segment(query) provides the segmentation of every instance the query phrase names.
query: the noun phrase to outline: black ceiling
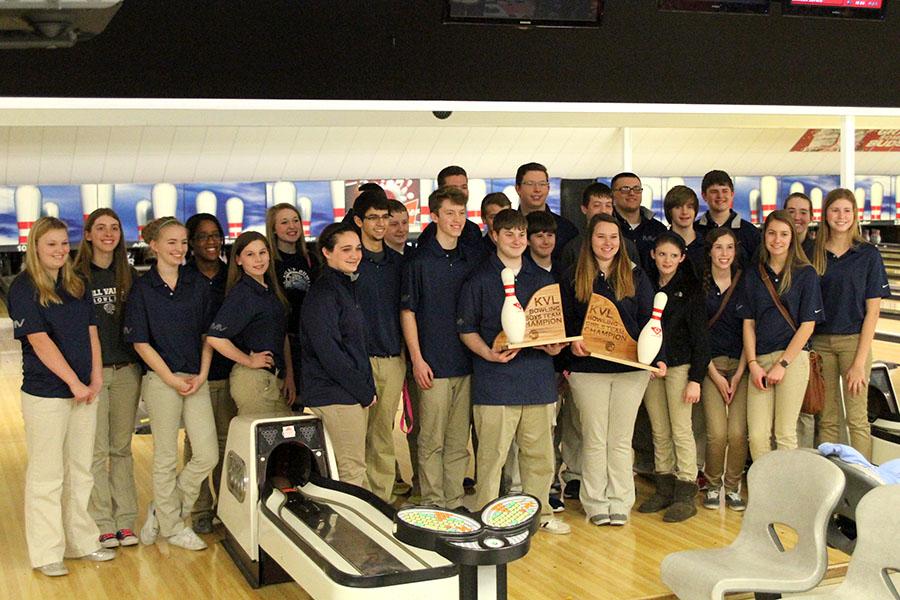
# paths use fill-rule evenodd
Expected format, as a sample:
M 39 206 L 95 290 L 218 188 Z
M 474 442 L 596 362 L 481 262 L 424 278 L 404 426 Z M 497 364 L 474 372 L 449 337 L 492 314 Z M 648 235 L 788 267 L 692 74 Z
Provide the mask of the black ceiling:
M 794 104 L 900 107 L 900 7 L 890 0 L 885 22 L 783 18 L 777 5 L 769 17 L 716 14 L 663 13 L 656 10 L 656 0 L 608 0 L 601 29 L 520 29 L 494 26 L 442 25 L 442 0 L 297 0 L 291 1 L 127 0 L 102 36 L 67 50 L 0 51 L 0 96 L 24 96 L 400 99 Z

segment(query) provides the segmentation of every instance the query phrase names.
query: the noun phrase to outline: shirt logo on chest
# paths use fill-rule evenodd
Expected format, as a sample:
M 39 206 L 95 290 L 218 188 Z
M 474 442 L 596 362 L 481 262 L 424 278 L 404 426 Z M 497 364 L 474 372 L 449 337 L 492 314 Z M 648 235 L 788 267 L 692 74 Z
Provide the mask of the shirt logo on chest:
M 309 276 L 304 270 L 290 268 L 285 270 L 283 277 L 283 286 L 285 289 L 302 291 L 308 291 L 310 284 Z
M 20 319 L 22 320 L 13 320 L 14 326 L 14 328 L 20 328 L 24 325 L 25 321 L 25 319 Z
M 227 326 L 217 323 L 213 323 L 210 327 L 210 329 L 214 331 L 223 332 L 227 330 Z

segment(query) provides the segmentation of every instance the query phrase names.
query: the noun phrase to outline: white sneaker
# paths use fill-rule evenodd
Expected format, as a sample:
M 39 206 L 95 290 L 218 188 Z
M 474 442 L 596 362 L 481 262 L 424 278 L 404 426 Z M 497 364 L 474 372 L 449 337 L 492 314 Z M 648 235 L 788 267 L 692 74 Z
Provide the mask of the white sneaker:
M 207 544 L 189 527 L 184 527 L 181 532 L 167 538 L 168 543 L 185 549 L 197 551 L 207 549 Z
M 140 532 L 140 540 L 143 545 L 151 545 L 156 542 L 159 532 L 159 523 L 155 513 L 155 506 L 152 500 L 148 507 L 147 516 Z
M 116 550 L 101 548 L 89 554 L 84 555 L 78 558 L 83 560 L 87 560 L 93 562 L 103 562 L 113 560 L 116 556 Z
M 547 521 L 543 522 L 540 527 L 542 531 L 546 531 L 548 533 L 559 535 L 563 535 L 571 533 L 571 527 L 560 519 L 552 518 Z
M 63 562 L 53 562 L 36 568 L 44 575 L 50 577 L 66 576 L 69 572 Z

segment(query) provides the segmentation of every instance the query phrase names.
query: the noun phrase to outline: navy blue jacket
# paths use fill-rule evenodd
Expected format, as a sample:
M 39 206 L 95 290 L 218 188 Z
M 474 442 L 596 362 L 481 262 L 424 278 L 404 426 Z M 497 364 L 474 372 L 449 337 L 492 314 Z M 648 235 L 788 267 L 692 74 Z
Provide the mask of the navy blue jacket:
M 202 338 L 206 333 L 211 319 L 209 293 L 209 285 L 196 271 L 180 266 L 176 288 L 172 291 L 162 279 L 155 265 L 134 283 L 126 305 L 124 339 L 131 343 L 148 343 L 160 356 L 172 373 L 198 374 L 201 368 Z
M 360 306 L 355 282 L 346 274 L 325 266 L 319 279 L 312 285 L 303 303 L 300 324 L 302 375 L 305 405 L 314 407 L 338 404 L 369 406 L 375 394 L 375 386 L 366 346 L 366 326 L 364 314 Z
M 27 338 L 29 334 L 46 333 L 58 348 L 74 373 L 85 386 L 90 384 L 92 365 L 92 356 L 89 327 L 97 324 L 89 290 L 80 298 L 75 298 L 66 293 L 58 281 L 55 290 L 62 300 L 61 304 L 50 304 L 44 308 L 38 301 L 37 292 L 29 275 L 24 272 L 16 276 L 9 288 L 7 304 L 13 324 L 14 338 L 21 341 L 23 360 L 23 376 L 22 391 L 33 396 L 49 398 L 72 398 L 72 393 L 68 385 L 42 363 Z
M 384 245 L 384 250 L 377 261 L 375 254 L 363 248 L 363 256 L 358 269 L 359 276 L 356 283 L 361 308 L 365 317 L 367 328 L 367 351 L 370 356 L 388 357 L 400 355 L 402 348 L 402 336 L 399 317 L 400 311 L 400 293 L 404 256 Z
M 548 404 L 556 401 L 556 385 L 552 357 L 540 350 L 528 348 L 520 350 L 516 357 L 508 363 L 493 363 L 473 354 L 473 374 L 471 390 L 473 404 L 490 405 L 523 405 Z M 500 273 L 504 266 L 496 254 L 484 261 L 464 285 L 460 295 L 457 324 L 459 333 L 478 333 L 487 345 L 491 346 L 502 329 L 500 313 L 506 297 Z M 520 303 L 524 308 L 536 291 L 554 283 L 553 277 L 546 271 L 529 260 L 523 259 L 521 268 L 515 279 L 515 293 Z
M 614 210 L 613 214 L 621 226 L 623 236 L 633 242 L 637 249 L 638 257 L 629 256 L 634 263 L 639 263 L 645 273 L 652 271 L 653 263 L 650 253 L 655 246 L 655 242 L 658 235 L 666 230 L 665 225 L 655 217 L 652 211 L 642 206 L 640 210 L 641 221 L 634 229 L 626 218 L 621 215 L 618 210 Z

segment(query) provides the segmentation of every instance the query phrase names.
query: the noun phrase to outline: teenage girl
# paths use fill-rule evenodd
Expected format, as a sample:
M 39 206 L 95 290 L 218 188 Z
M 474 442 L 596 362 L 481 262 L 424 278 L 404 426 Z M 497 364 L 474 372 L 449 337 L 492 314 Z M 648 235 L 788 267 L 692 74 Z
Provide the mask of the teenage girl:
M 302 351 L 304 403 L 322 420 L 334 447 L 340 480 L 367 488 L 365 445 L 367 426 L 367 409 L 375 400 L 375 387 L 365 342 L 366 330 L 365 318 L 359 304 L 355 282 L 357 269 L 362 257 L 361 241 L 353 225 L 348 222 L 331 224 L 320 234 L 318 245 L 326 264 L 319 279 L 314 283 L 303 304 L 301 322 L 301 345 Z
M 24 271 L 16 277 L 9 288 L 7 304 L 14 327 L 14 337 L 22 342 L 23 380 L 20 397 L 25 428 L 28 459 L 25 489 L 25 532 L 31 566 L 49 577 L 68 574 L 63 557 L 79 557 L 94 561 L 105 561 L 115 557 L 115 551 L 100 547 L 98 527 L 87 510 L 92 487 L 91 465 L 98 403 L 94 401 L 102 386 L 102 364 L 100 344 L 93 309 L 83 281 L 76 274 L 69 260 L 69 244 L 66 224 L 54 217 L 43 217 L 34 223 L 28 237 Z
M 193 271 L 182 265 L 188 246 L 187 229 L 173 217 L 164 217 L 154 221 L 147 236 L 157 261 L 146 274 L 134 283 L 126 309 L 125 339 L 131 342 L 148 369 L 142 385 L 142 395 L 149 414 L 154 442 L 153 481 L 154 499 L 148 508 L 148 514 L 140 533 L 141 543 L 154 544 L 160 533 L 168 539 L 169 544 L 192 550 L 203 550 L 207 546 L 184 521 L 193 507 L 203 483 L 217 463 L 218 454 L 215 427 L 207 379 L 213 349 L 203 341 L 209 322 L 209 285 Z M 194 454 L 177 474 L 178 432 L 182 420 Z
M 825 321 L 817 325 L 812 347 L 821 355 L 826 392 L 824 405 L 819 422 L 819 442 L 839 442 L 838 427 L 841 411 L 841 382 L 851 445 L 870 460 L 872 448 L 870 426 L 867 417 L 867 392 L 872 360 L 871 346 L 880 312 L 880 299 L 890 295 L 890 288 L 879 249 L 861 239 L 858 223 L 857 203 L 852 191 L 845 189 L 835 189 L 825 196 L 823 210 L 825 215 L 815 242 L 814 265 L 821 278 L 822 295 L 825 305 Z
M 266 235 L 271 244 L 277 278 L 290 307 L 287 330 L 292 356 L 295 362 L 293 373 L 296 388 L 302 404 L 303 396 L 301 382 L 299 331 L 301 307 L 313 281 L 318 277 L 320 266 L 318 257 L 309 253 L 305 241 L 304 231 L 300 214 L 296 207 L 287 203 L 279 203 L 268 209 L 266 216 Z
M 695 498 L 697 493 L 697 454 L 692 425 L 692 410 L 700 399 L 701 385 L 709 363 L 710 355 L 703 300 L 691 261 L 685 262 L 687 249 L 683 237 L 670 231 L 659 234 L 651 253 L 656 269 L 655 291 L 666 294 L 667 302 L 662 317 L 663 345 L 667 368 L 665 377 L 651 379 L 643 398 L 650 418 L 654 444 L 656 483 L 656 492 L 638 508 L 639 512 L 650 513 L 668 509 L 662 519 L 667 522 L 680 522 L 696 514 Z
M 791 215 L 800 246 L 808 260 L 812 261 L 814 256 L 815 239 L 809 235 L 809 227 L 812 221 L 813 213 L 813 207 L 811 199 L 805 194 L 801 192 L 793 192 L 784 201 L 783 208 Z
M 140 396 L 141 369 L 133 347 L 124 341 L 123 326 L 124 304 L 135 276 L 133 268 L 129 265 L 121 223 L 116 213 L 107 207 L 92 211 L 85 222 L 82 241 L 75 260 L 75 269 L 85 282 L 92 301 L 100 341 L 103 367 L 103 384 L 97 398 L 97 424 L 94 445 L 92 472 L 94 484 L 88 509 L 100 531 L 100 544 L 107 548 L 136 545 L 139 541 L 133 532 L 137 509 L 131 444 L 137 407 Z
M 239 414 L 257 414 L 274 415 L 287 414 L 296 397 L 290 349 L 286 334 L 288 303 L 279 286 L 268 240 L 260 232 L 248 231 L 241 234 L 233 244 L 229 267 L 226 298 L 214 319 L 208 333 L 208 342 L 217 352 L 234 361 L 230 376 L 230 388 Z
M 568 361 L 569 381 L 573 399 L 580 414 L 583 441 L 580 498 L 591 524 L 624 526 L 635 500 L 631 443 L 636 415 L 649 380 L 647 371 L 591 357 L 582 341 L 571 344 L 571 357 Z M 652 314 L 653 288 L 649 279 L 630 259 L 623 243 L 620 226 L 612 215 L 598 214 L 591 219 L 575 267 L 563 277 L 562 288 L 566 326 L 568 332 L 580 333 L 592 294 L 601 294 L 615 305 L 629 334 L 636 339 Z M 666 365 L 658 363 L 664 371 Z
M 777 449 L 793 449 L 797 447 L 797 422 L 809 377 L 809 361 L 807 345 L 816 323 L 823 321 L 823 306 L 818 277 L 800 247 L 791 216 L 787 211 L 779 210 L 769 214 L 765 221 L 758 260 L 747 269 L 742 297 L 736 310 L 743 321 L 743 344 L 750 375 L 750 385 L 748 389 L 748 429 L 750 451 L 754 461 L 770 451 L 773 433 Z M 774 293 L 790 317 L 790 322 L 782 315 L 765 282 L 770 284 Z
M 707 436 L 705 470 L 709 483 L 703 502 L 704 508 L 719 509 L 723 492 L 727 508 L 741 512 L 746 506 L 740 493 L 742 476 L 747 456 L 747 373 L 742 341 L 742 320 L 737 316 L 736 307 L 743 282 L 737 261 L 738 239 L 731 228 L 717 228 L 707 233 L 706 244 L 708 251 L 703 286 L 706 297 L 706 316 L 709 329 L 709 340 L 712 359 L 702 386 L 702 405 L 705 416 Z
M 214 352 L 211 362 L 207 382 L 211 399 L 219 453 L 218 463 L 213 471 L 212 489 L 209 480 L 203 483 L 196 503 L 192 510 L 193 529 L 198 534 L 212 533 L 212 521 L 214 513 L 213 490 L 218 491 L 220 482 L 229 425 L 237 410 L 229 389 L 229 377 L 233 362 L 220 353 Z M 189 241 L 186 266 L 208 284 L 210 295 L 210 314 L 216 314 L 224 301 L 225 296 L 228 266 L 222 259 L 224 232 L 217 218 L 211 213 L 199 213 L 190 217 L 185 224 Z M 190 461 L 192 454 L 190 439 L 186 437 L 184 447 L 185 464 Z

